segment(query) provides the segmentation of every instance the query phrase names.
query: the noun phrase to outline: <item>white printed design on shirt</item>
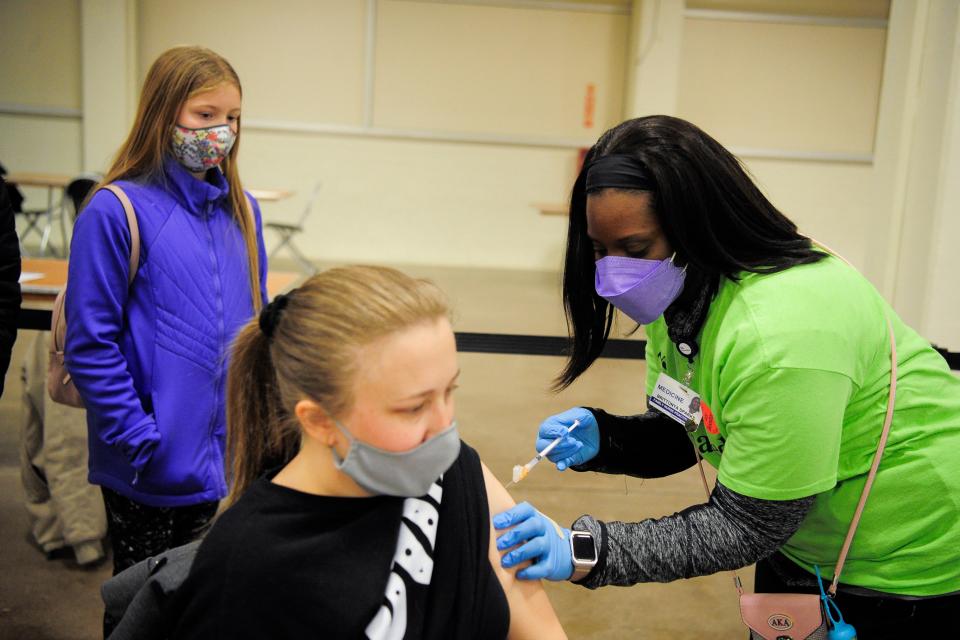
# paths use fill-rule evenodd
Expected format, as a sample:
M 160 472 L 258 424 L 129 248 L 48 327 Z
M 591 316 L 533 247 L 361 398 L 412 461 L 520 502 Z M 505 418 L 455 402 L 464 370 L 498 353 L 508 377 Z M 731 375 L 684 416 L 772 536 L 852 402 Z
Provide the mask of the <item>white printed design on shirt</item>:
M 437 536 L 438 512 L 434 504 L 420 498 L 408 498 L 404 500 L 403 513 L 398 539 L 385 594 L 385 600 L 375 616 L 366 629 L 366 636 L 372 640 L 401 640 L 406 633 L 407 621 L 407 602 L 406 583 L 396 570 L 401 567 L 417 584 L 430 585 L 433 568 L 433 550 Z M 442 497 L 442 476 L 430 488 L 428 496 L 439 504 Z M 414 530 L 418 531 L 428 541 L 429 549 L 424 546 Z

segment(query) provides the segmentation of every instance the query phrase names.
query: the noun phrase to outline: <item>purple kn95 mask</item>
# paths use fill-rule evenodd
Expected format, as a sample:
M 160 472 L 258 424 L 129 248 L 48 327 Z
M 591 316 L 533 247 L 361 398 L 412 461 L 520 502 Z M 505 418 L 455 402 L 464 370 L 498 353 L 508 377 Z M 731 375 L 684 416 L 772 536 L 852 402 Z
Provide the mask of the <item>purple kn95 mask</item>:
M 686 269 L 680 269 L 674 263 L 675 253 L 667 260 L 653 260 L 615 256 L 608 256 L 596 261 L 595 287 L 596 293 L 639 324 L 649 324 L 658 318 L 682 291 Z

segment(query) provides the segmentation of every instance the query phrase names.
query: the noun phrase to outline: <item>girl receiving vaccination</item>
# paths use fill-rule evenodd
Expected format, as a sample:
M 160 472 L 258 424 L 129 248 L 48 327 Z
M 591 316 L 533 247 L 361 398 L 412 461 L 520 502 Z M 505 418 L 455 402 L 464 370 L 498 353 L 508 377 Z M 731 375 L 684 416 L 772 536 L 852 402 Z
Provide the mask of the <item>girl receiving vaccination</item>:
M 276 298 L 237 338 L 228 380 L 228 437 L 233 485 L 227 508 L 201 544 L 189 576 L 178 592 L 173 608 L 179 618 L 174 638 L 565 638 L 540 582 L 519 581 L 501 567 L 491 532 L 490 513 L 514 502 L 469 446 L 461 442 L 454 417 L 454 392 L 459 374 L 455 342 L 444 297 L 434 284 L 381 267 L 344 267 L 318 274 L 288 295 Z
M 180 46 L 162 53 L 148 70 L 135 121 L 103 183 L 117 185 L 133 204 L 140 239 L 136 244 L 118 194 L 97 190 L 76 221 L 69 267 L 69 291 L 66 297 L 66 365 L 88 411 L 90 482 L 102 486 L 114 552 L 114 573 L 197 537 L 213 516 L 227 489 L 224 475 L 226 355 L 236 331 L 260 309 L 265 299 L 266 262 L 258 206 L 244 195 L 236 168 L 240 128 L 241 89 L 237 74 L 227 61 L 208 49 Z M 130 265 L 132 253 L 139 253 L 139 264 Z

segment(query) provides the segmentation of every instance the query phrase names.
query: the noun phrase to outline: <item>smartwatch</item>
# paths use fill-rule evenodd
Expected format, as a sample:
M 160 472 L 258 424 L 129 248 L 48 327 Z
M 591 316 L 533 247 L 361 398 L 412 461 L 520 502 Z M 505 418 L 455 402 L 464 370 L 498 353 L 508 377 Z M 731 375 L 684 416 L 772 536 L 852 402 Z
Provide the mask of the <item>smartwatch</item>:
M 579 581 L 588 575 L 596 565 L 598 561 L 598 554 L 593 535 L 585 531 L 571 531 L 569 540 L 570 544 L 573 567 L 573 572 L 569 580 L 572 581 Z

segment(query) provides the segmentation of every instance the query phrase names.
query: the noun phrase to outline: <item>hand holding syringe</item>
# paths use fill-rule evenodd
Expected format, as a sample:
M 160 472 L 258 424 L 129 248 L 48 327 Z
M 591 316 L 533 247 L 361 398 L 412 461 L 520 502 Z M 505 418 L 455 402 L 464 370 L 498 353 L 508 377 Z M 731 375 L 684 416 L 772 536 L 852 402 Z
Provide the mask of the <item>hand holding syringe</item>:
M 535 466 L 555 448 L 566 435 L 573 431 L 580 424 L 580 420 L 575 420 L 571 426 L 567 429 L 566 433 L 561 435 L 555 439 L 540 452 L 524 465 L 515 465 L 513 469 L 512 481 L 505 486 L 509 486 L 518 483 L 526 477 L 532 469 Z

